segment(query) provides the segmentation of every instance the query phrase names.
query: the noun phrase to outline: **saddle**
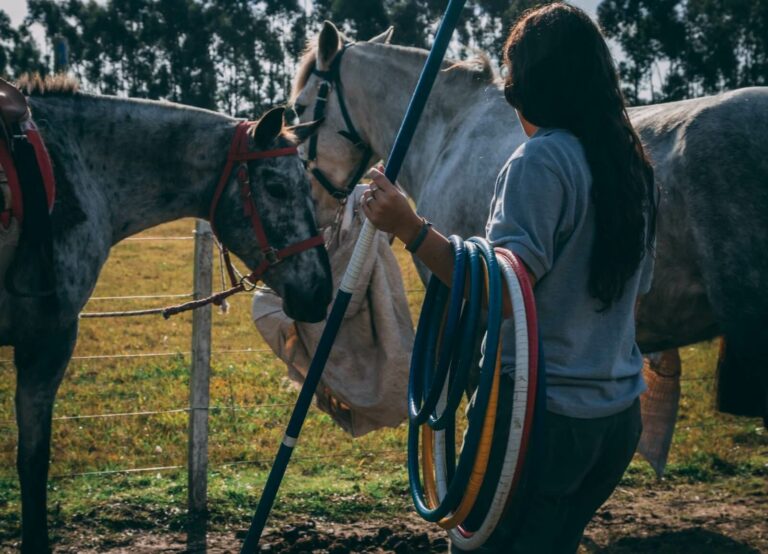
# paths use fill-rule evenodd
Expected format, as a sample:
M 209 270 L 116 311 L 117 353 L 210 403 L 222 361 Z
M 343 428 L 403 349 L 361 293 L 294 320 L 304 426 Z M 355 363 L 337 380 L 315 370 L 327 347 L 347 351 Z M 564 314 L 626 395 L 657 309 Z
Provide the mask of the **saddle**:
M 13 126 L 30 117 L 30 111 L 26 99 L 19 89 L 10 83 L 0 77 L 0 123 L 3 129 L 3 138 L 6 142 L 10 142 L 11 130 Z
M 0 168 L 5 177 L 1 192 L 3 205 L 0 214 L 0 230 L 8 234 L 13 246 L 12 259 L 4 276 L 5 287 L 11 294 L 28 297 L 48 297 L 54 294 L 53 255 L 53 243 L 50 217 L 55 197 L 55 182 L 51 160 L 40 135 L 31 117 L 31 112 L 26 98 L 19 89 L 7 81 L 0 79 Z

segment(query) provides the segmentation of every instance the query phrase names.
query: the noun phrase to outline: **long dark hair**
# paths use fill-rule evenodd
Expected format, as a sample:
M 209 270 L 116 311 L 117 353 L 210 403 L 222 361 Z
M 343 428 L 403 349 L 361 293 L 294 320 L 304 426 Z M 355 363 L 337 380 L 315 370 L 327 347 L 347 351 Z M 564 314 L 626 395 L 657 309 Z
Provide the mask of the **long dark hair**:
M 504 47 L 504 62 L 508 71 L 505 83 L 505 97 L 532 125 L 567 129 L 580 139 L 592 174 L 592 199 L 595 209 L 596 231 L 590 259 L 589 293 L 607 308 L 623 294 L 626 282 L 634 274 L 646 253 L 652 248 L 655 231 L 656 205 L 652 168 L 639 138 L 630 122 L 610 51 L 597 25 L 580 9 L 560 2 L 527 11 L 513 27 Z

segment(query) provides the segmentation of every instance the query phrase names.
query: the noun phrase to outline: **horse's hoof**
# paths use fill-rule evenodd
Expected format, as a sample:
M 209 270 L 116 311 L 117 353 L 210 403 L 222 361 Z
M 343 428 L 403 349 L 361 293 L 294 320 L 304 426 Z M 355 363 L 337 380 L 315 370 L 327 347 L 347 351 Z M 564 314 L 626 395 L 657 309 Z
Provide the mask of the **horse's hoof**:
M 33 541 L 23 541 L 21 547 L 21 554 L 51 554 L 52 550 L 46 541 L 45 543 L 41 543 L 38 541 Z

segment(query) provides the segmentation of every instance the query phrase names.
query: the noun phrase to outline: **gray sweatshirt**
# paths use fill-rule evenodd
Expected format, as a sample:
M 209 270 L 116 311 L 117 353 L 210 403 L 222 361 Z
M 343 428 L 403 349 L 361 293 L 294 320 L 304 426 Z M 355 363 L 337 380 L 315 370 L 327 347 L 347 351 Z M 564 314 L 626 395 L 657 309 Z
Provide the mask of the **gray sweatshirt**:
M 540 129 L 512 155 L 498 176 L 486 231 L 487 237 L 494 245 L 509 249 L 521 258 L 536 277 L 535 296 L 547 373 L 547 408 L 552 412 L 578 418 L 594 418 L 615 414 L 629 407 L 645 388 L 642 376 L 642 357 L 635 340 L 634 308 L 637 297 L 649 290 L 653 271 L 653 256 L 646 255 L 636 273 L 626 284 L 623 296 L 608 309 L 600 312 L 601 303 L 588 293 L 589 262 L 594 235 L 594 206 L 590 198 L 592 177 L 582 146 L 574 135 L 563 129 Z M 503 343 L 502 363 L 506 371 L 514 371 L 514 327 L 511 320 L 505 320 L 502 330 Z

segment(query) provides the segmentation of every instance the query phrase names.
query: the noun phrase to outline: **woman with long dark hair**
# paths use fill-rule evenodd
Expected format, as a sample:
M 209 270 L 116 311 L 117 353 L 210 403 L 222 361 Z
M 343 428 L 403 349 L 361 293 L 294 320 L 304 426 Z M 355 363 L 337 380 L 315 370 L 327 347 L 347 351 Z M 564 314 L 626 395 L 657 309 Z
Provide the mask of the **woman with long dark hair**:
M 652 170 L 640 141 L 629 120 L 611 54 L 598 27 L 582 10 L 557 2 L 525 13 L 512 29 L 504 47 L 505 97 L 514 108 L 529 139 L 514 152 L 499 174 L 485 232 L 494 245 L 512 250 L 523 261 L 533 282 L 547 371 L 547 405 L 542 442 L 542 457 L 523 516 L 514 530 L 499 529 L 486 551 L 546 553 L 575 552 L 588 522 L 615 488 L 633 456 L 641 431 L 639 396 L 644 389 L 641 355 L 635 341 L 634 308 L 638 296 L 651 288 L 656 202 Z M 413 211 L 403 195 L 377 170 L 371 170 L 373 183 L 362 199 L 363 212 L 380 229 L 396 234 L 441 280 L 449 284 L 453 267 L 453 252 L 448 240 Z M 514 352 L 502 352 L 503 367 L 514 368 Z

